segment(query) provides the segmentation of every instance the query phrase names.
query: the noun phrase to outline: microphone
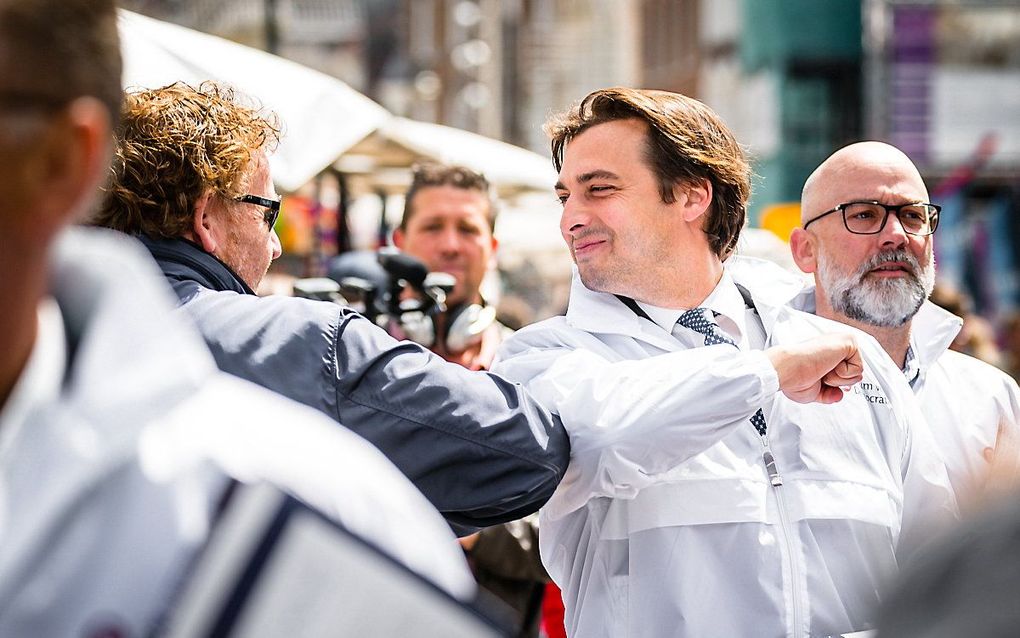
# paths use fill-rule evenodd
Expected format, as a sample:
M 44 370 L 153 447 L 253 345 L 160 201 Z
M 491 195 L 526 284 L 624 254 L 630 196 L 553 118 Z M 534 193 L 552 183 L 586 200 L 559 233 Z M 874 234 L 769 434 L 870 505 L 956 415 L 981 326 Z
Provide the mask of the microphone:
M 379 262 L 387 272 L 393 280 L 403 279 L 409 285 L 420 292 L 425 292 L 425 281 L 429 274 L 427 266 L 420 260 L 395 249 L 383 248 L 378 251 Z

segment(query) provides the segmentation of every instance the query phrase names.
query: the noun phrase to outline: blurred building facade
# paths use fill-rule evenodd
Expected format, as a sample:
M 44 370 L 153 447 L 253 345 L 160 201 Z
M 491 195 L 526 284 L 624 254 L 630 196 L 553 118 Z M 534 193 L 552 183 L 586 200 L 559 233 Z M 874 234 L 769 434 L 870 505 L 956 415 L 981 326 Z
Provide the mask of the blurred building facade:
M 868 135 L 894 143 L 910 155 L 922 170 L 934 200 L 944 206 L 939 230 L 935 236 L 940 275 L 972 296 L 977 312 L 1002 321 L 1017 310 L 1020 292 L 1017 272 L 1020 261 L 1020 26 L 1020 4 L 1013 0 L 974 0 L 951 2 L 923 2 L 919 0 L 867 0 L 864 5 L 866 86 L 864 106 Z
M 407 114 L 481 132 L 544 153 L 548 146 L 540 126 L 547 116 L 600 87 L 622 85 L 675 90 L 702 99 L 719 111 L 753 152 L 759 177 L 754 210 L 769 202 L 796 200 L 806 172 L 838 145 L 860 137 L 862 125 L 862 8 L 860 0 L 784 0 L 765 3 L 751 0 L 403 0 L 408 77 L 401 98 L 386 106 L 409 105 Z M 481 55 L 464 56 L 463 49 L 480 49 Z
M 398 22 L 402 14 L 396 10 L 401 0 L 118 0 L 121 7 L 155 18 L 222 37 L 279 55 L 334 76 L 366 93 L 380 82 L 382 70 L 379 60 L 389 60 L 393 49 L 399 45 L 398 36 L 404 29 Z
M 978 310 L 993 317 L 1017 307 L 1020 242 L 1020 1 L 1014 0 L 552 0 L 122 0 L 123 7 L 273 51 L 341 78 L 397 114 L 474 131 L 546 154 L 548 146 L 541 126 L 547 117 L 599 87 L 623 85 L 674 90 L 700 98 L 720 113 L 752 153 L 756 177 L 750 217 L 755 225 L 772 204 L 797 201 L 806 174 L 837 147 L 862 138 L 886 140 L 904 149 L 919 166 L 944 210 L 936 247 L 942 274 L 973 295 Z

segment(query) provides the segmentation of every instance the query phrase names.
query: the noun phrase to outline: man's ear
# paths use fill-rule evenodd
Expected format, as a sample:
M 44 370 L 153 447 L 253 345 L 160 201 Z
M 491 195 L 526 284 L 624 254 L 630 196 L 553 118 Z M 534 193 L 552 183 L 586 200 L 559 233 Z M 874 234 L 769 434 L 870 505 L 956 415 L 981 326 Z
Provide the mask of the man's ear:
M 712 183 L 707 179 L 702 179 L 691 183 L 676 186 L 674 192 L 677 199 L 682 205 L 682 216 L 685 221 L 692 222 L 704 215 L 711 205 L 713 194 Z
M 495 236 L 491 236 L 491 250 L 489 255 L 488 262 L 486 265 L 487 270 L 493 270 L 498 268 L 498 254 L 499 242 Z
M 405 238 L 404 233 L 400 227 L 397 227 L 392 234 L 392 239 L 395 246 L 400 250 L 404 250 Z
M 802 228 L 794 228 L 790 238 L 790 245 L 792 256 L 794 261 L 801 270 L 806 273 L 814 273 L 817 268 L 817 248 L 815 244 L 816 239 L 812 235 Z
M 219 219 L 214 215 L 210 205 L 211 199 L 214 194 L 211 190 L 207 190 L 196 200 L 193 210 L 192 232 L 194 241 L 200 245 L 207 253 L 215 254 L 219 244 Z

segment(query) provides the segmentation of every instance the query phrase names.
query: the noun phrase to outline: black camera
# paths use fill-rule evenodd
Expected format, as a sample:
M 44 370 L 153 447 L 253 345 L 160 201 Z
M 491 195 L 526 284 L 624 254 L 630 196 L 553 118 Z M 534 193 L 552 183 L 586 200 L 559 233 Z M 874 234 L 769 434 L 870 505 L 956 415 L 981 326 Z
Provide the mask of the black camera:
M 328 278 L 299 279 L 294 284 L 294 296 L 333 301 L 351 307 L 398 338 L 409 338 L 423 343 L 426 331 L 432 331 L 432 316 L 446 311 L 446 296 L 455 286 L 455 278 L 447 273 L 431 272 L 421 261 L 394 248 L 383 248 L 376 251 L 356 251 L 345 253 L 333 259 L 328 266 Z

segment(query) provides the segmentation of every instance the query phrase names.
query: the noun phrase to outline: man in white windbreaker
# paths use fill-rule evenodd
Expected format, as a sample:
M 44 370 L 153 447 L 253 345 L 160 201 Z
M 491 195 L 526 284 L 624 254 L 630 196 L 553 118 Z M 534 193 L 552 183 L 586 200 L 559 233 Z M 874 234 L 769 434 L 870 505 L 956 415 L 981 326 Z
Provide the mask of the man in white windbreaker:
M 563 207 L 561 231 L 577 267 L 566 315 L 527 327 L 503 344 L 495 368 L 526 387 L 563 421 L 571 437 L 571 461 L 566 476 L 541 514 L 543 561 L 564 594 L 568 634 L 583 637 L 822 636 L 867 628 L 883 582 L 894 571 L 907 534 L 920 534 L 921 523 L 955 516 L 955 500 L 910 388 L 876 342 L 856 330 L 755 298 L 753 283 L 734 280 L 723 265 L 744 223 L 750 171 L 740 147 L 718 117 L 701 103 L 674 93 L 617 88 L 596 91 L 547 125 L 559 178 L 556 188 Z
M 448 527 L 427 501 L 378 450 L 317 412 L 221 372 L 195 329 L 174 313 L 173 295 L 140 244 L 108 233 L 65 230 L 89 209 L 110 166 L 112 124 L 120 105 L 120 61 L 113 0 L 0 0 L 0 189 L 6 200 L 0 211 L 0 543 L 0 636 L 148 636 L 165 620 L 215 522 L 218 508 L 233 481 L 267 482 L 305 501 L 456 597 L 471 598 L 476 588 Z M 335 590 L 309 585 L 307 594 L 338 595 Z
M 909 381 L 928 420 L 956 493 L 962 501 L 984 486 L 993 459 L 1015 468 L 1020 452 L 1020 390 L 1011 376 L 984 362 L 948 348 L 962 326 L 962 320 L 927 300 L 935 281 L 932 234 L 937 227 L 940 207 L 930 202 L 927 189 L 916 167 L 902 151 L 885 143 L 870 141 L 845 146 L 823 162 L 806 181 L 802 197 L 802 226 L 791 234 L 791 249 L 796 263 L 805 273 L 813 273 L 815 283 L 796 298 L 793 306 L 861 329 L 875 337 Z

